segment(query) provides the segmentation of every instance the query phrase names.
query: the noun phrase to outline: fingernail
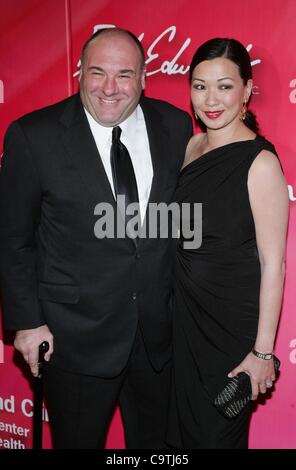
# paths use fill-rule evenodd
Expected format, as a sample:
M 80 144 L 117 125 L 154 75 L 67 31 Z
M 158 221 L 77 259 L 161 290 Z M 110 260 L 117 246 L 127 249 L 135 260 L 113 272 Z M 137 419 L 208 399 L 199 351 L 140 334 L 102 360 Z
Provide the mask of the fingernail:
M 229 373 L 228 376 L 230 378 L 234 377 L 233 376 L 232 373 Z

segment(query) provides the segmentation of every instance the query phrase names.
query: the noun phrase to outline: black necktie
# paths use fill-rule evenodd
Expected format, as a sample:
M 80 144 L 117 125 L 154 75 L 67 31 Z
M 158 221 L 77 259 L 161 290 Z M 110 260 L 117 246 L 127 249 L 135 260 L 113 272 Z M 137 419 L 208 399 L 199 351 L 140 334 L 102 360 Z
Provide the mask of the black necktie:
M 118 126 L 113 128 L 112 134 L 111 157 L 111 164 L 114 187 L 116 198 L 118 201 L 118 196 L 125 196 L 125 209 L 124 207 L 125 225 L 134 216 L 127 216 L 125 210 L 127 205 L 139 202 L 137 185 L 134 171 L 131 159 L 128 151 L 124 144 L 120 140 L 121 128 Z

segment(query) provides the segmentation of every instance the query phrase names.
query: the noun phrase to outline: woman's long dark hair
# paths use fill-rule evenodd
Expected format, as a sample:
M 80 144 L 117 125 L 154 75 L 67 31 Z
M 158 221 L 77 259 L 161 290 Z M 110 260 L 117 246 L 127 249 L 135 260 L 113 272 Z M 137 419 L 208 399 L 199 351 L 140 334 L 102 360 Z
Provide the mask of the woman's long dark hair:
M 190 82 L 192 79 L 192 75 L 195 68 L 198 64 L 204 61 L 222 57 L 229 59 L 237 65 L 239 70 L 239 73 L 245 85 L 247 84 L 248 80 L 252 78 L 252 69 L 250 57 L 244 46 L 238 41 L 234 39 L 224 38 L 214 38 L 203 43 L 197 50 L 192 59 L 190 67 Z M 248 110 L 245 117 L 244 122 L 248 128 L 257 133 L 259 128 L 255 114 L 251 111 Z

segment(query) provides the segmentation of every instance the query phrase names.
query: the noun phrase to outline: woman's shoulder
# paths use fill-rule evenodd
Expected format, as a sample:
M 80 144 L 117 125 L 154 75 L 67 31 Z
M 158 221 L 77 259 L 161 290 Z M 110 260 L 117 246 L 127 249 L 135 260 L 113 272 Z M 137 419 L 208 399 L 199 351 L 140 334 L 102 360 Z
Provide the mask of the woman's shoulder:
M 271 142 L 263 136 L 259 134 L 256 137 L 255 141 L 259 148 L 263 151 L 265 150 L 277 156 L 277 153 L 275 147 L 272 142 Z
M 257 172 L 261 173 L 266 176 L 268 172 L 278 171 L 281 167 L 280 162 L 276 153 L 272 148 L 262 148 L 256 156 L 256 158 L 254 159 L 250 168 L 250 174 Z
M 257 182 L 260 186 L 260 184 L 266 185 L 267 183 L 277 179 L 278 178 L 283 179 L 283 169 L 279 158 L 275 148 L 273 144 L 263 136 L 258 135 L 255 140 L 257 147 L 249 169 L 249 183 L 253 181 Z
M 188 143 L 183 164 L 182 169 L 186 166 L 193 161 L 197 159 L 202 155 L 202 151 L 203 145 L 205 141 L 205 133 L 198 133 L 194 135 L 193 135 Z

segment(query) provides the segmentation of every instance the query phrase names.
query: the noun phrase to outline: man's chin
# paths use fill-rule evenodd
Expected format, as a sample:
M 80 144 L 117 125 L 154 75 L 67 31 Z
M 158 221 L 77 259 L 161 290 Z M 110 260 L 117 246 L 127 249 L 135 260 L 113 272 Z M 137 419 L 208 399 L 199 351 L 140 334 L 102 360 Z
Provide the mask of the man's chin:
M 105 127 L 114 127 L 124 120 L 125 118 L 124 119 L 121 115 L 115 114 L 109 114 L 103 113 L 105 114 L 100 113 L 96 113 L 95 120 L 100 124 Z

